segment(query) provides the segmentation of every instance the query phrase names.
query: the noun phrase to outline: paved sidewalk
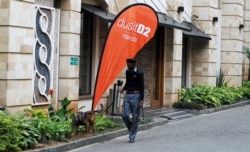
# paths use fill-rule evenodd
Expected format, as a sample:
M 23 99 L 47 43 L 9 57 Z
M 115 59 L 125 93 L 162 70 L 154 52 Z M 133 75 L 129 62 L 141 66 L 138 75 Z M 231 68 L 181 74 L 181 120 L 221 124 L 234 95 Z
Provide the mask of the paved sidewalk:
M 233 108 L 250 104 L 250 100 L 240 102 L 233 105 L 229 105 L 217 108 L 207 109 L 199 111 L 197 110 L 180 110 L 171 108 L 167 110 L 165 110 L 165 113 L 161 113 L 158 117 L 153 117 L 153 122 L 147 124 L 141 125 L 139 125 L 139 131 L 150 129 L 157 126 L 164 125 L 170 120 L 182 120 L 180 119 L 175 119 L 176 116 L 175 113 L 180 113 L 177 111 L 186 111 L 184 112 L 179 112 L 185 114 L 182 116 L 184 116 L 188 113 L 192 115 L 193 118 L 193 116 L 197 116 L 203 114 L 207 114 L 215 112 Z M 123 129 L 112 132 L 103 134 L 102 134 L 95 136 L 78 140 L 66 143 L 61 145 L 49 147 L 42 149 L 32 150 L 26 151 L 29 152 L 59 152 L 57 151 L 63 152 L 77 148 L 84 146 L 113 139 L 117 137 L 123 136 L 128 134 L 128 133 L 127 129 Z M 188 117 L 183 117 L 183 119 L 186 118 L 190 118 Z M 180 116 L 177 117 L 180 118 Z
M 69 152 L 250 152 L 249 140 L 250 134 L 250 123 L 249 119 L 250 115 L 250 105 L 246 105 L 222 111 L 215 112 L 210 114 L 205 114 L 187 119 L 184 119 L 180 121 L 170 121 L 165 125 L 164 125 L 147 130 L 138 132 L 138 135 L 134 144 L 130 144 L 127 135 L 110 140 L 70 150 Z
M 63 152 L 77 148 L 88 145 L 96 143 L 113 139 L 117 137 L 123 136 L 128 134 L 128 133 L 127 129 L 122 129 L 113 132 L 102 134 L 95 136 L 74 141 L 66 143 L 61 145 L 49 147 L 42 149 L 30 150 L 26 152 Z M 167 123 L 168 119 L 164 118 L 157 118 L 153 119 L 153 122 L 143 125 L 139 125 L 139 129 L 137 130 L 141 131 L 145 130 L 158 126 L 163 125 Z

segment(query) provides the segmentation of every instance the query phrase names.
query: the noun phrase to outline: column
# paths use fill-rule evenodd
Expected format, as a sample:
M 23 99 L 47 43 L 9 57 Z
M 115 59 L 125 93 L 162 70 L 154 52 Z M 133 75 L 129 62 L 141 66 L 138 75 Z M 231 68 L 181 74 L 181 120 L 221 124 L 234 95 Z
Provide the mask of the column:
M 66 96 L 69 100 L 78 100 L 79 96 L 79 66 L 80 44 L 80 31 L 81 13 L 80 15 L 81 9 L 81 0 L 64 0 L 66 1 L 62 1 L 61 14 L 61 19 L 60 42 L 60 56 L 59 79 L 59 100 L 63 100 Z
M 196 26 L 201 30 L 203 31 L 211 37 L 211 40 L 206 40 L 199 38 L 192 38 L 191 41 L 191 84 L 196 85 L 204 85 L 215 86 L 216 84 L 216 79 L 217 73 L 219 68 L 216 67 L 218 61 L 216 56 L 220 56 L 219 49 L 218 47 L 217 49 L 217 34 L 221 31 L 217 31 L 217 29 L 218 23 L 214 23 L 213 21 L 213 17 L 218 17 L 219 21 L 220 20 L 222 19 L 218 16 L 218 1 L 195 0 L 193 0 L 192 11 L 192 15 L 195 15 L 199 17 L 197 18 L 192 17 L 192 20 L 195 26 Z
M 225 70 L 226 72 L 224 73 L 228 82 L 230 86 L 239 86 L 240 88 L 242 81 L 242 57 L 243 35 L 243 29 L 239 28 L 240 24 L 243 24 L 243 1 L 233 0 L 227 1 L 229 0 L 222 0 L 222 38 L 221 59 L 221 68 Z
M 2 0 L 0 3 L 0 34 L 1 32 L 0 39 L 0 105 L 7 105 L 8 109 L 13 113 L 20 110 L 24 108 L 30 107 L 33 101 L 32 92 L 33 88 L 32 87 L 33 59 L 33 54 L 34 32 L 33 28 L 34 26 L 34 0 L 25 0 L 21 1 L 11 0 Z

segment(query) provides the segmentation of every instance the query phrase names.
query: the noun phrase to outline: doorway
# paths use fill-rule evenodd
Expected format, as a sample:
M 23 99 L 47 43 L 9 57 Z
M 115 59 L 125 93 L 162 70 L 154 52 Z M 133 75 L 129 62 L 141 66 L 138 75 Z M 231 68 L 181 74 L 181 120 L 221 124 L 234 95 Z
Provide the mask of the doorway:
M 182 88 L 189 87 L 190 87 L 189 78 L 189 76 L 188 76 L 190 72 L 189 71 L 189 62 L 190 54 L 189 49 L 190 51 L 189 46 L 189 41 L 188 37 L 184 36 L 183 37 L 183 41 L 182 56 L 182 77 L 181 86 Z
M 150 74 L 151 72 L 150 81 L 151 79 L 150 85 L 150 89 L 149 87 L 150 93 L 150 103 L 151 107 L 158 107 L 163 105 L 163 96 L 164 90 L 163 92 L 164 82 L 164 44 L 165 38 L 164 40 L 165 27 L 163 27 L 159 26 L 156 32 L 156 35 L 152 41 L 153 41 L 152 46 L 152 58 L 151 62 L 152 62 L 151 70 Z

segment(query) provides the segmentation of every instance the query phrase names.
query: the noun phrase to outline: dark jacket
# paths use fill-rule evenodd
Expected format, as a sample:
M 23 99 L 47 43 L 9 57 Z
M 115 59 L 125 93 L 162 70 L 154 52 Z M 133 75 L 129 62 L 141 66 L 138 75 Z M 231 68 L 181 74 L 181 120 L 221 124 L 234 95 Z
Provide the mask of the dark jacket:
M 140 91 L 140 100 L 141 102 L 144 98 L 144 74 L 140 69 L 136 67 L 134 70 L 131 70 L 127 69 L 126 72 L 126 81 L 125 85 L 123 89 L 127 91 Z

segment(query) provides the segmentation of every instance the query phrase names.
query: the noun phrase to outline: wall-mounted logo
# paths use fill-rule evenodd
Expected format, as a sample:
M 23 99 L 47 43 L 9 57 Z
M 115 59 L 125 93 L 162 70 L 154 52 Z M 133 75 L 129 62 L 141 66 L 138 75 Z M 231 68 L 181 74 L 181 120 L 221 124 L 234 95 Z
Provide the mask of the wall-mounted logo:
M 138 34 L 140 34 L 146 37 L 148 37 L 150 32 L 151 32 L 151 28 L 141 23 L 138 23 L 134 21 L 129 21 L 125 18 L 121 18 L 123 19 L 119 19 L 117 23 L 117 26 L 125 29 L 129 31 L 132 31 Z
M 147 37 L 149 37 L 150 31 L 151 33 L 151 29 L 150 27 L 145 25 L 141 23 L 139 23 L 135 21 L 130 21 L 125 18 L 122 18 L 117 21 L 117 25 L 120 29 L 121 28 L 125 29 L 124 33 L 122 35 L 122 39 L 123 37 L 126 41 L 127 40 L 134 42 L 137 42 L 138 37 L 137 34 Z

